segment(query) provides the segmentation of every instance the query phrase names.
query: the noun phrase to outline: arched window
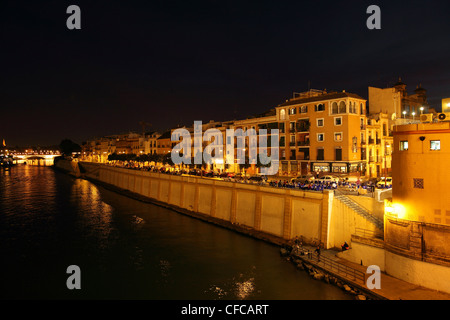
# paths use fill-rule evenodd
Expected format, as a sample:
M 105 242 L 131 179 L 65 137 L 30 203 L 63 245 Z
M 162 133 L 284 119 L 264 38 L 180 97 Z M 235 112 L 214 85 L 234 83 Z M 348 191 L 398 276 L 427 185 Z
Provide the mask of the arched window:
M 344 101 L 341 101 L 339 104 L 338 113 L 346 113 L 346 105 Z
M 338 112 L 338 104 L 335 102 L 333 102 L 332 105 L 332 114 L 337 114 Z
M 285 120 L 285 109 L 281 109 L 280 112 L 280 120 Z
M 360 103 L 360 114 L 363 115 L 364 113 L 364 108 L 363 103 Z

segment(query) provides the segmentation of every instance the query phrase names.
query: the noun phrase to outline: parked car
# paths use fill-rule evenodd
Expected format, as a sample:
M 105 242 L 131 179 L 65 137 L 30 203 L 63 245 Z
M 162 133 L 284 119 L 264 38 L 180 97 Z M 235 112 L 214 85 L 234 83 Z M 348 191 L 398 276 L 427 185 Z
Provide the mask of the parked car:
M 332 182 L 338 182 L 338 178 L 335 177 L 330 175 L 326 175 L 324 176 L 320 177 L 322 178 L 315 179 L 315 181 L 323 183 Z
M 291 179 L 291 182 L 296 183 L 310 183 L 314 181 L 315 179 L 315 177 L 311 174 L 306 174 L 308 175 L 303 175 L 299 176 L 296 178 Z
M 378 187 L 376 188 L 388 188 L 392 187 L 392 177 L 381 177 L 381 180 L 377 182 L 376 186 Z
M 249 183 L 258 183 L 258 184 L 263 182 L 264 180 L 265 179 L 261 176 L 251 176 L 248 180 Z

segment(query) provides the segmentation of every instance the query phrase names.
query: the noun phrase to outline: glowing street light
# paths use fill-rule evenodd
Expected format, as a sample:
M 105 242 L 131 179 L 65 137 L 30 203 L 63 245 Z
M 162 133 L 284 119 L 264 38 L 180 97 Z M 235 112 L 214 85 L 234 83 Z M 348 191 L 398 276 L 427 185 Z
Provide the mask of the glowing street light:
M 421 114 L 423 114 L 424 107 L 422 105 L 420 108 Z
M 406 114 L 406 110 L 405 110 L 401 113 L 403 114 L 403 118 L 405 118 Z
M 414 112 L 412 112 L 413 119 L 414 121 L 414 117 L 416 113 Z

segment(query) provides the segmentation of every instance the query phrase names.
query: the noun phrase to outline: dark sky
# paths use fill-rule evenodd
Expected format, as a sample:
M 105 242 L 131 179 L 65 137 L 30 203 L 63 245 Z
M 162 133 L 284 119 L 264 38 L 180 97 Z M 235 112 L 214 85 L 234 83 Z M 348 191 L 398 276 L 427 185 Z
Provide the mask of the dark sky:
M 170 1 L 92 1 L 70 0 L 41 1 L 1 0 L 0 5 L 0 56 L 1 70 L 0 97 L 1 101 L 0 136 L 11 146 L 59 144 L 62 139 L 68 138 L 78 143 L 93 137 L 141 130 L 140 121 L 152 123 L 154 129 L 163 130 L 178 124 L 191 125 L 194 120 L 230 120 L 264 112 L 291 97 L 293 92 L 307 91 L 309 81 L 312 88 L 352 92 L 367 98 L 369 86 L 386 87 L 394 84 L 400 75 L 410 94 L 420 82 L 428 91 L 430 105 L 440 108 L 441 98 L 450 97 L 450 6 L 449 1 L 291 1 Z M 81 8 L 81 30 L 70 30 L 66 28 L 67 6 L 75 4 Z M 367 6 L 377 4 L 381 9 L 381 30 L 370 30 L 366 28 Z

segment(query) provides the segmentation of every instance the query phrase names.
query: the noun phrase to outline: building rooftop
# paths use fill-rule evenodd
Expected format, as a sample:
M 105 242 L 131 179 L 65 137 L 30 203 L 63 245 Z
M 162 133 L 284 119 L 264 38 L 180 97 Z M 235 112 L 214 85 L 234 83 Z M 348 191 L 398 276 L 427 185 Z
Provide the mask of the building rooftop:
M 291 99 L 284 103 L 279 105 L 278 107 L 281 107 L 301 104 L 319 101 L 329 100 L 333 99 L 346 98 L 351 97 L 349 98 L 354 98 L 362 100 L 367 100 L 354 93 L 342 92 L 330 92 L 332 93 L 327 93 L 316 96 L 310 97 L 303 97 L 295 98 Z

